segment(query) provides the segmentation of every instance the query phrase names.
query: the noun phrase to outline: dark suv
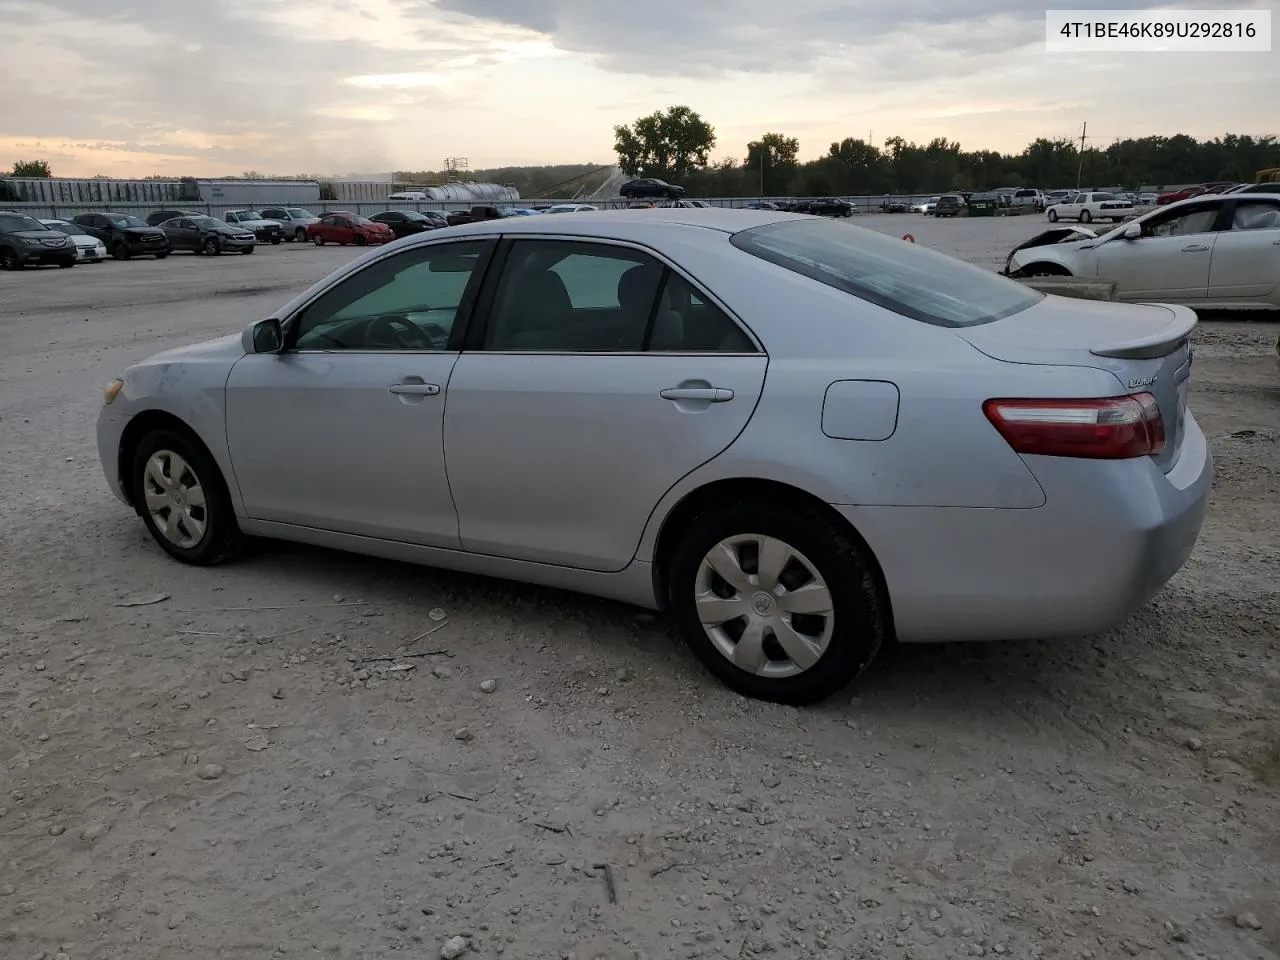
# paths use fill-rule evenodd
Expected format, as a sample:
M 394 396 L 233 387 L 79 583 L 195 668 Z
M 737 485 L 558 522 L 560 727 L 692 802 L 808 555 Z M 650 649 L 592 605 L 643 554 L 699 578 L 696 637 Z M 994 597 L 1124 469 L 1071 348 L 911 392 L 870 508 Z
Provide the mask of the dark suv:
M 188 210 L 165 209 L 153 211 L 146 219 L 146 223 L 151 226 L 159 226 L 169 220 L 180 218 L 191 217 L 205 216 L 204 212 Z
M 957 216 L 964 209 L 965 203 L 964 199 L 955 193 L 939 196 L 934 208 L 934 216 L 940 218 Z
M 149 225 L 139 218 L 129 214 L 108 212 L 84 214 L 74 217 L 72 221 L 85 229 L 88 233 L 101 239 L 112 256 L 118 260 L 126 260 L 138 255 L 151 255 L 161 260 L 169 255 L 171 249 L 169 241 L 164 231 L 157 227 Z
M 659 198 L 677 199 L 686 196 L 686 189 L 680 186 L 671 184 L 656 178 L 641 178 L 628 181 L 622 185 L 619 192 L 622 198 Z
M 35 219 L 19 213 L 0 211 L 0 269 L 16 270 L 30 264 L 56 263 L 60 267 L 71 267 L 76 264 L 78 256 L 74 242 L 69 236 L 46 226 Z

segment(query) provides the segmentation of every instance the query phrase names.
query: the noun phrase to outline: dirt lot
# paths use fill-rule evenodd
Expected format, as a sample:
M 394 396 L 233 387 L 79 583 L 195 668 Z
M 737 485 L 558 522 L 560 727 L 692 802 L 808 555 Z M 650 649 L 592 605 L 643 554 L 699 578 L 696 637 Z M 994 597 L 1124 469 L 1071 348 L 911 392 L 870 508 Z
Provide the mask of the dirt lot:
M 274 546 L 220 570 L 190 570 L 167 559 L 104 486 L 92 435 L 102 384 L 129 363 L 164 348 L 238 330 L 350 256 L 348 250 L 285 246 L 214 261 L 190 256 L 0 276 L 0 957 L 11 960 L 439 956 L 448 937 L 466 937 L 472 957 L 720 958 L 1193 957 L 1258 960 L 1280 955 L 1280 388 L 1273 324 L 1207 322 L 1199 330 L 1193 407 L 1212 440 L 1219 478 L 1197 554 L 1158 600 L 1119 632 L 1069 643 L 946 646 L 890 650 L 856 688 L 817 709 L 797 710 L 741 700 L 707 678 L 661 620 L 608 602 L 297 547 Z M 859 220 L 992 266 L 1040 220 L 942 221 L 907 215 Z M 411 671 L 362 658 L 416 653 Z M 609 864 L 618 903 L 609 902 L 603 864 Z

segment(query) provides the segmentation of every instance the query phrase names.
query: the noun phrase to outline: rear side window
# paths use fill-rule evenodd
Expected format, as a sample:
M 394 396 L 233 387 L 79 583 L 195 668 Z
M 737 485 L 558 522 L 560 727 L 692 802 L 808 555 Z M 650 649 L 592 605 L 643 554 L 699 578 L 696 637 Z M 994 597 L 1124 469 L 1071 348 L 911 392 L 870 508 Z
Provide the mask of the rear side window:
M 927 249 L 865 228 L 832 222 L 788 221 L 740 231 L 730 238 L 735 248 L 909 318 L 944 327 L 966 327 L 996 321 L 1027 309 L 1041 300 L 1044 295 L 1016 282 Z

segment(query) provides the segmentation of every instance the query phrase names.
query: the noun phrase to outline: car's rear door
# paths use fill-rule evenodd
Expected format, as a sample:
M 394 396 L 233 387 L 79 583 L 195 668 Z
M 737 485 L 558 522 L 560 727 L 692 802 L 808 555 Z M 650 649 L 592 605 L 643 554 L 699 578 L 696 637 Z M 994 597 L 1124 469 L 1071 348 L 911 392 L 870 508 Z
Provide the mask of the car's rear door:
M 457 507 L 463 548 L 471 552 L 601 571 L 620 571 L 632 561 L 646 522 L 660 499 L 677 481 L 727 448 L 750 420 L 762 387 L 768 358 L 727 313 L 652 252 L 624 243 L 524 236 L 506 242 L 481 301 L 480 313 L 449 383 L 445 419 L 445 459 Z
M 1280 283 L 1280 201 L 1264 198 L 1251 198 L 1246 195 L 1230 200 L 1231 210 L 1223 229 L 1218 233 L 1212 254 L 1208 283 L 1208 299 L 1213 300 L 1266 300 L 1272 297 Z

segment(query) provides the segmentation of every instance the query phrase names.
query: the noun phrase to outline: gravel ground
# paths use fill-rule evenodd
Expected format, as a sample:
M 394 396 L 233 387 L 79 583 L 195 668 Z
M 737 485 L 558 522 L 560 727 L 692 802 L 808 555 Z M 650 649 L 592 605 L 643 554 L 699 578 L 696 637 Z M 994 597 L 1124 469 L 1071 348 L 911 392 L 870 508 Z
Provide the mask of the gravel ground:
M 855 688 L 821 707 L 799 710 L 747 701 L 720 688 L 679 645 L 665 620 L 608 602 L 283 544 L 214 571 L 170 562 L 104 486 L 92 435 L 102 384 L 129 363 L 163 348 L 237 330 L 352 255 L 344 249 L 285 246 L 215 261 L 191 256 L 0 276 L 0 957 L 13 960 L 441 956 L 548 958 L 717 958 L 1198 957 L 1257 960 L 1280 955 L 1280 551 L 1277 539 L 1280 403 L 1274 324 L 1213 321 L 1199 328 L 1193 406 L 1212 441 L 1219 477 L 1196 556 L 1157 600 L 1118 632 L 1072 642 L 914 647 L 889 650 Z M 908 214 L 858 220 L 994 267 L 1040 220 L 936 221 Z

